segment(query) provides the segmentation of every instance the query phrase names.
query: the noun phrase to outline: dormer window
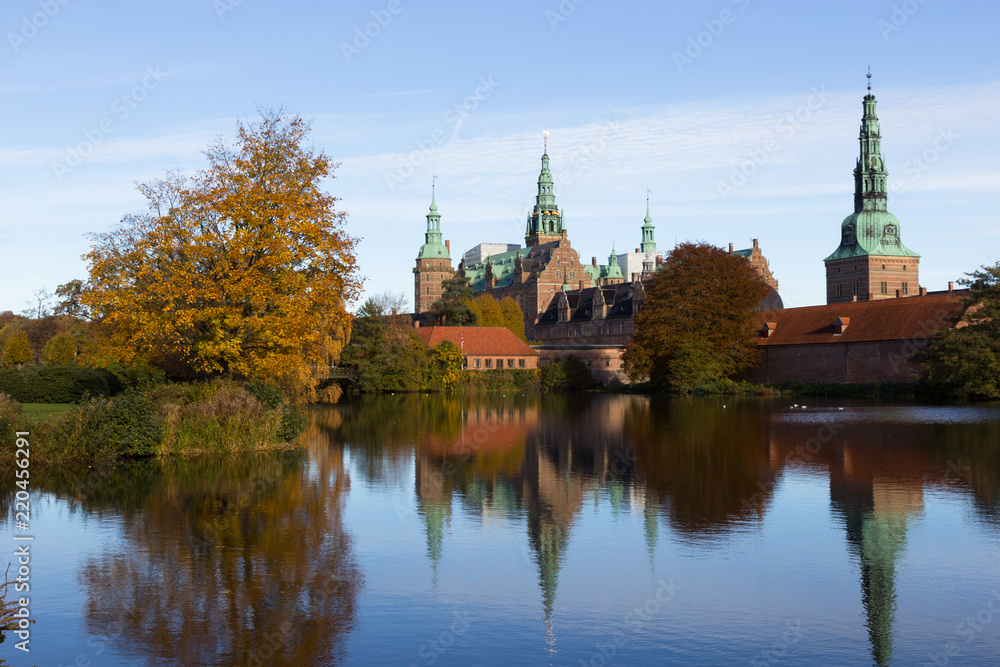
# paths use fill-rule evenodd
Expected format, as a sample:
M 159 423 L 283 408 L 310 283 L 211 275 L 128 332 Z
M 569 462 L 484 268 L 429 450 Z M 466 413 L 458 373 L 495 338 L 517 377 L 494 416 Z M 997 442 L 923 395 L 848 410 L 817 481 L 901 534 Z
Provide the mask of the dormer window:
M 770 338 L 776 329 L 778 323 L 774 322 L 766 322 L 764 326 L 761 331 L 761 338 Z
M 842 335 L 846 330 L 850 323 L 851 319 L 850 317 L 838 317 L 835 323 L 835 335 Z

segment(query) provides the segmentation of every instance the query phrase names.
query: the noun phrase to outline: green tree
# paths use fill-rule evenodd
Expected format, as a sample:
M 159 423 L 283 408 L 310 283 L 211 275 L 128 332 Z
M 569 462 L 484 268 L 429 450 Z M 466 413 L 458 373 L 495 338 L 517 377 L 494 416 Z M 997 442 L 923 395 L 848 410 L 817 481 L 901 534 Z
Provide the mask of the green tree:
M 50 364 L 68 364 L 75 363 L 76 359 L 77 349 L 76 341 L 71 334 L 67 332 L 63 332 L 54 336 L 47 341 L 43 350 L 42 357 L 43 363 Z
M 16 366 L 20 369 L 22 364 L 28 363 L 33 360 L 34 354 L 27 335 L 22 329 L 12 334 L 8 339 L 3 352 L 3 360 L 6 366 Z
M 450 341 L 445 341 L 435 346 L 429 351 L 426 369 L 426 388 L 448 391 L 456 387 L 461 379 L 463 356 L 460 348 Z
M 413 333 L 390 318 L 372 315 L 359 317 L 354 321 L 349 344 L 341 355 L 341 365 L 355 371 L 360 389 L 367 391 L 416 391 L 422 387 L 424 367 L 427 359 L 427 353 L 424 345 Z M 362 312 L 369 310 L 363 305 Z
M 969 294 L 956 314 L 956 322 L 963 317 L 968 326 L 946 329 L 942 335 L 913 357 L 927 371 L 922 381 L 934 392 L 954 397 L 977 398 L 1000 398 L 1000 262 L 993 266 L 983 266 L 958 282 L 969 287 Z
M 674 391 L 685 391 L 710 381 L 730 375 L 754 363 L 756 359 L 756 346 L 753 336 L 756 326 L 752 313 L 767 293 L 768 287 L 746 259 L 705 243 L 683 243 L 672 250 L 654 276 L 645 284 L 645 302 L 635 317 L 635 333 L 632 340 L 624 346 L 623 359 L 626 372 L 634 382 L 647 378 L 652 382 Z
M 442 281 L 443 294 L 441 298 L 432 304 L 430 314 L 436 324 L 443 326 L 477 326 L 477 315 L 471 305 L 473 298 L 473 293 L 467 277 L 459 277 Z
M 325 367 L 338 358 L 351 319 L 344 306 L 355 298 L 361 286 L 355 256 L 356 239 L 345 233 L 346 213 L 335 210 L 336 199 L 323 189 L 336 164 L 308 144 L 309 123 L 278 111 L 263 111 L 260 123 L 238 123 L 238 137 L 234 147 L 219 141 L 207 150 L 208 167 L 189 178 L 176 174 L 138 187 L 149 203 L 147 213 L 129 215 L 111 232 L 94 236 L 92 250 L 86 254 L 90 275 L 81 299 L 109 336 L 108 352 L 120 363 L 144 361 L 165 369 L 174 377 L 223 376 L 252 379 L 278 379 L 298 397 L 308 396 L 325 373 Z

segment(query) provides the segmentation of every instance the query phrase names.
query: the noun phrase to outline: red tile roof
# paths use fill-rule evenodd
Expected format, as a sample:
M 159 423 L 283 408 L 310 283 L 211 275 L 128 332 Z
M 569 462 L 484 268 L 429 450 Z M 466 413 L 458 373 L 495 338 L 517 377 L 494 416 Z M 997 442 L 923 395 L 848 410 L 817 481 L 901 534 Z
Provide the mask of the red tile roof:
M 541 356 L 508 329 L 501 327 L 454 327 L 432 326 L 417 328 L 416 333 L 428 347 L 433 347 L 447 340 L 460 347 L 464 346 L 465 354 L 475 356 Z
M 756 314 L 761 327 L 770 322 L 774 329 L 770 336 L 756 339 L 760 346 L 817 344 L 918 339 L 932 334 L 939 329 L 951 326 L 952 318 L 961 309 L 961 300 L 968 295 L 967 289 L 909 297 L 765 311 Z M 842 334 L 836 334 L 838 317 L 844 325 Z

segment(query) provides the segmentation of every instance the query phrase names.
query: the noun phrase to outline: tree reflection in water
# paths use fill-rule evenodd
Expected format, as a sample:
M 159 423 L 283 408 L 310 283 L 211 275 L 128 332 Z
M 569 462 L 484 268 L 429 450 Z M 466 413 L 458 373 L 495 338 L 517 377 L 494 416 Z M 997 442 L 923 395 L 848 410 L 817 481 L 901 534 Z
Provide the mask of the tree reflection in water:
M 344 643 L 355 622 L 357 598 L 362 582 L 341 517 L 349 482 L 339 447 L 330 447 L 324 431 L 314 425 L 305 435 L 314 454 L 308 464 L 300 452 L 231 460 L 172 461 L 147 465 L 160 468 L 157 481 L 148 489 L 141 513 L 123 517 L 123 541 L 108 552 L 88 557 L 80 575 L 87 594 L 86 615 L 88 631 L 126 654 L 139 655 L 153 663 L 193 665 L 303 665 L 342 662 Z

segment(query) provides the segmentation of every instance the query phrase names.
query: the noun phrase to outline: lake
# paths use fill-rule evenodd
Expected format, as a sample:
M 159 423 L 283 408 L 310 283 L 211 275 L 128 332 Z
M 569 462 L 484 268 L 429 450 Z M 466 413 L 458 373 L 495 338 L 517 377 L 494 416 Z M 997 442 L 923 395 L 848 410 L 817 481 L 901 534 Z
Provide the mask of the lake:
M 655 398 L 627 395 L 445 397 L 400 394 L 311 409 L 304 450 L 241 458 L 129 462 L 89 469 L 39 472 L 31 477 L 30 655 L 16 649 L 13 634 L 0 647 L 0 655 L 13 665 L 698 665 L 1000 665 L 1000 405 L 939 406 L 813 399 L 777 399 Z M 7 479 L 2 539 L 15 550 L 13 480 Z

